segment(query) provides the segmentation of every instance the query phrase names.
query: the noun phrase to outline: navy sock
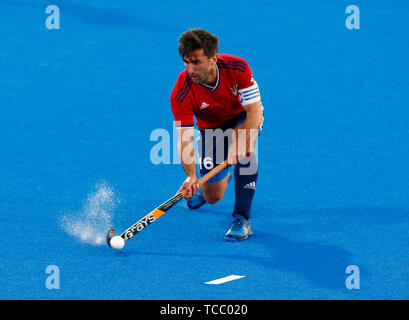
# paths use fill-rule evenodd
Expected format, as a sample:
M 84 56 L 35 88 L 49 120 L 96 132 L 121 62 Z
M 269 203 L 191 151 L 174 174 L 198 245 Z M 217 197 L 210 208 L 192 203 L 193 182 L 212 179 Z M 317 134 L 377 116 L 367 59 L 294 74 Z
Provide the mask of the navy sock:
M 250 214 L 252 203 L 253 198 L 255 193 L 258 174 L 258 165 L 257 160 L 253 152 L 252 154 L 248 154 L 248 157 L 244 159 L 239 163 L 235 166 L 234 170 L 235 184 L 235 202 L 233 214 L 239 214 L 243 216 L 248 220 L 250 219 Z

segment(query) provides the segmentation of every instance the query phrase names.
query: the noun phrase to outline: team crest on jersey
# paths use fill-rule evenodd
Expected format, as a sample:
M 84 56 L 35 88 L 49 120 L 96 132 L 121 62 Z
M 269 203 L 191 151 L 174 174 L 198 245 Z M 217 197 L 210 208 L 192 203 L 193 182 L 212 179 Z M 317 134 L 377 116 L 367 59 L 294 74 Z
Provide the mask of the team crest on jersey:
M 233 96 L 237 96 L 238 94 L 238 85 L 233 85 L 231 89 L 233 94 L 235 95 Z

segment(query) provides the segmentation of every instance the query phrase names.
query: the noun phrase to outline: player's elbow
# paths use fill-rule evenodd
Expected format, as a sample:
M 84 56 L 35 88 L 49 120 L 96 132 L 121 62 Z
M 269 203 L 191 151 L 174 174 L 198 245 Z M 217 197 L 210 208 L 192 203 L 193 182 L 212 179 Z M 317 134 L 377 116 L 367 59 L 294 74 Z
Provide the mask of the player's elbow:
M 182 150 L 182 144 L 181 143 L 177 143 L 177 151 L 179 155 L 180 156 L 181 156 Z
M 263 124 L 264 120 L 264 115 L 262 109 L 259 114 L 259 120 L 258 127 L 259 127 Z
M 264 120 L 264 116 L 263 107 L 260 101 L 257 105 L 255 112 L 257 114 L 257 118 L 259 122 L 260 126 Z
M 256 125 L 256 127 L 258 127 L 262 124 L 264 120 L 263 109 L 261 102 L 257 102 L 247 106 L 246 110 L 247 114 L 247 117 L 250 118 L 252 123 Z

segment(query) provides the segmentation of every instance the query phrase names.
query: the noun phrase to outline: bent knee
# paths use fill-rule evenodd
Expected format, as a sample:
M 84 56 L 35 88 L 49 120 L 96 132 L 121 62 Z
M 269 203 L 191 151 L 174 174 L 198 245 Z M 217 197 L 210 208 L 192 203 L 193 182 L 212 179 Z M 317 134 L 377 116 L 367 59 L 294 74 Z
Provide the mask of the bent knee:
M 203 196 L 206 201 L 210 204 L 214 204 L 220 201 L 223 197 L 225 193 L 227 186 L 227 179 L 222 180 L 216 183 L 205 183 L 202 188 Z
M 219 195 L 209 194 L 203 193 L 203 196 L 207 203 L 212 204 L 214 204 L 220 201 L 223 197 L 223 195 Z

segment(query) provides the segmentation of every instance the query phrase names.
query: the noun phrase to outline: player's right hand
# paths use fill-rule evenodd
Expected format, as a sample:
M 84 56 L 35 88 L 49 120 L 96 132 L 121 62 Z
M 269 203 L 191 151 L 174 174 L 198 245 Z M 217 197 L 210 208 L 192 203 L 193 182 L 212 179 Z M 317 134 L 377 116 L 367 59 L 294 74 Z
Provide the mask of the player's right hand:
M 183 183 L 179 189 L 177 193 L 185 191 L 186 192 L 185 199 L 190 199 L 199 189 L 199 185 L 197 182 L 197 178 L 195 177 L 189 176 Z

